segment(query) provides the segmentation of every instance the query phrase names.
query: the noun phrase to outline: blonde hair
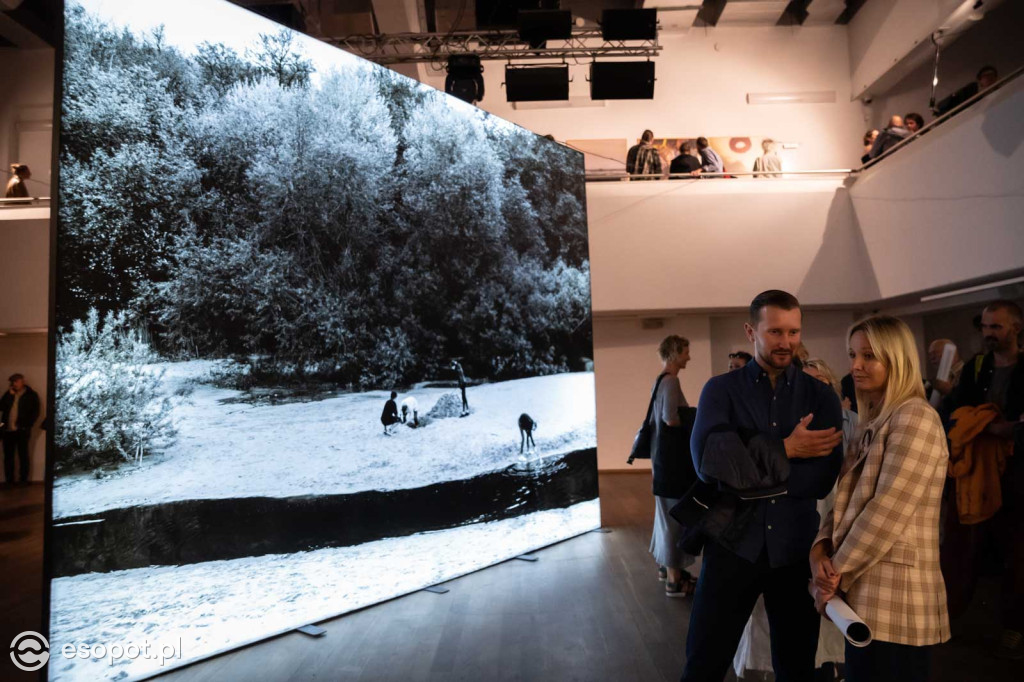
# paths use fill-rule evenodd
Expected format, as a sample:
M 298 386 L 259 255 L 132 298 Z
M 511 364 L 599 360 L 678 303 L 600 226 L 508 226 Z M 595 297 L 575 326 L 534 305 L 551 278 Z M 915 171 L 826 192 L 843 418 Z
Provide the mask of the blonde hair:
M 863 319 L 853 325 L 847 334 L 848 344 L 853 335 L 859 331 L 864 333 L 874 354 L 887 370 L 887 375 L 883 398 L 881 405 L 871 405 L 858 389 L 856 393 L 858 410 L 864 423 L 883 423 L 900 405 L 914 398 L 926 399 L 915 339 L 908 325 L 898 318 L 887 315 L 874 315 Z
M 817 358 L 810 358 L 803 361 L 803 365 L 805 369 L 813 369 L 821 373 L 826 379 L 828 383 L 841 398 L 841 385 L 832 370 L 823 359 Z
M 688 339 L 677 335 L 671 335 L 663 339 L 658 348 L 658 353 L 663 362 L 667 362 L 674 359 L 683 353 L 684 348 L 688 347 L 690 343 Z

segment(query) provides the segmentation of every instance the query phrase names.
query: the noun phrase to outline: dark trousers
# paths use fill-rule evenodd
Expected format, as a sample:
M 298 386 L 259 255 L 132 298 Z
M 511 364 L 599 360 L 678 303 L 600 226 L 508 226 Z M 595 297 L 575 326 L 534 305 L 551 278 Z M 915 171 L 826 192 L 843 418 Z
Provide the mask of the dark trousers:
M 949 612 L 952 619 L 957 620 L 964 614 L 972 603 L 979 578 L 985 574 L 1001 574 L 1001 592 L 999 599 L 1001 610 L 1001 623 L 1004 628 L 1024 632 L 1024 463 L 1011 458 L 1002 478 L 1003 507 L 991 518 L 978 524 L 963 525 L 959 521 L 955 495 L 955 484 L 951 479 L 947 484 L 944 496 L 945 513 L 943 540 L 940 552 L 941 567 L 946 586 Z
M 820 619 L 808 592 L 809 564 L 805 562 L 792 566 L 771 568 L 765 551 L 756 563 L 750 563 L 715 542 L 705 545 L 703 562 L 692 610 L 686 648 L 687 660 L 681 682 L 721 682 L 731 664 L 744 628 L 759 595 L 763 594 L 770 627 L 773 668 L 777 682 L 811 682 L 814 678 Z
M 466 391 L 466 385 L 460 385 L 461 395 L 462 400 L 463 410 L 468 410 L 469 408 Z
M 14 483 L 15 451 L 18 455 L 21 482 L 29 482 L 29 444 L 30 430 L 25 430 L 3 431 L 4 474 L 6 483 Z
M 847 641 L 845 649 L 845 682 L 927 682 L 929 676 L 930 658 L 932 646 L 912 646 L 879 641 L 875 641 L 863 648 L 854 647 Z

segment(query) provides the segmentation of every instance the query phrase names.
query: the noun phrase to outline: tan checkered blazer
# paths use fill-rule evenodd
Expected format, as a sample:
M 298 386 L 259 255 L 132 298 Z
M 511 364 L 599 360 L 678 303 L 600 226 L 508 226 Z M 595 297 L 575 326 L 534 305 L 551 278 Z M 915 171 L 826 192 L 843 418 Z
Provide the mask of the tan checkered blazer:
M 831 538 L 834 550 L 833 565 L 842 575 L 841 590 L 845 592 L 847 602 L 872 629 L 875 640 L 917 646 L 946 642 L 950 637 L 945 588 L 939 562 L 939 515 L 948 457 L 947 441 L 938 414 L 925 400 L 915 398 L 898 407 L 884 423 L 870 426 L 847 455 L 837 487 L 832 513 L 825 513 L 816 542 Z

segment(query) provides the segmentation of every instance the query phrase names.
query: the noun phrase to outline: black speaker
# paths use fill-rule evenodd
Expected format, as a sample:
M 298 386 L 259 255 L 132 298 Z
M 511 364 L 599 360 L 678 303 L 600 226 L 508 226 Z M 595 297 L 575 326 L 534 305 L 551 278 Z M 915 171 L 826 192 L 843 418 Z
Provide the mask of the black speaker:
M 567 64 L 559 66 L 529 67 L 506 66 L 505 75 L 505 83 L 508 102 L 568 100 L 569 96 L 569 77 Z
M 518 31 L 521 38 L 535 48 L 544 48 L 546 40 L 567 40 L 571 37 L 572 25 L 572 19 L 571 12 L 567 10 L 521 10 L 518 14 Z
M 595 62 L 591 64 L 590 78 L 591 82 L 591 99 L 596 100 L 619 99 L 654 99 L 655 65 L 653 61 L 634 61 L 632 62 Z
M 601 26 L 603 39 L 607 41 L 638 40 L 654 40 L 657 36 L 657 9 L 605 9 L 602 13 Z

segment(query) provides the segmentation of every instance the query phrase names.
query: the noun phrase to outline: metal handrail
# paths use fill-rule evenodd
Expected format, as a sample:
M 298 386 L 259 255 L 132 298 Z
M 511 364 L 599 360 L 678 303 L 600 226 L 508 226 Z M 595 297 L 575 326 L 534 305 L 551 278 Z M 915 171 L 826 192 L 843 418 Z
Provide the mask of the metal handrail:
M 977 102 L 989 96 L 1020 76 L 1024 71 L 1023 65 L 990 87 L 980 91 L 972 97 L 932 121 L 914 133 L 908 136 L 882 154 L 864 164 L 859 168 L 852 171 L 854 173 L 859 173 L 888 157 L 897 150 L 902 148 L 925 133 L 942 124 L 960 112 L 972 106 Z
M 708 178 L 729 178 L 747 176 L 756 177 L 760 179 L 780 179 L 771 176 L 805 176 L 828 175 L 849 175 L 853 169 L 823 169 L 821 170 L 770 171 L 753 171 L 710 173 L 702 173 L 696 176 L 689 173 L 663 174 L 630 174 L 623 171 L 611 171 L 607 173 L 594 172 L 586 174 L 585 181 L 619 180 L 658 180 L 689 179 L 694 180 Z
M 0 198 L 0 208 L 6 207 L 29 206 L 35 205 L 42 202 L 50 202 L 51 198 L 49 197 L 29 197 L 25 198 Z

